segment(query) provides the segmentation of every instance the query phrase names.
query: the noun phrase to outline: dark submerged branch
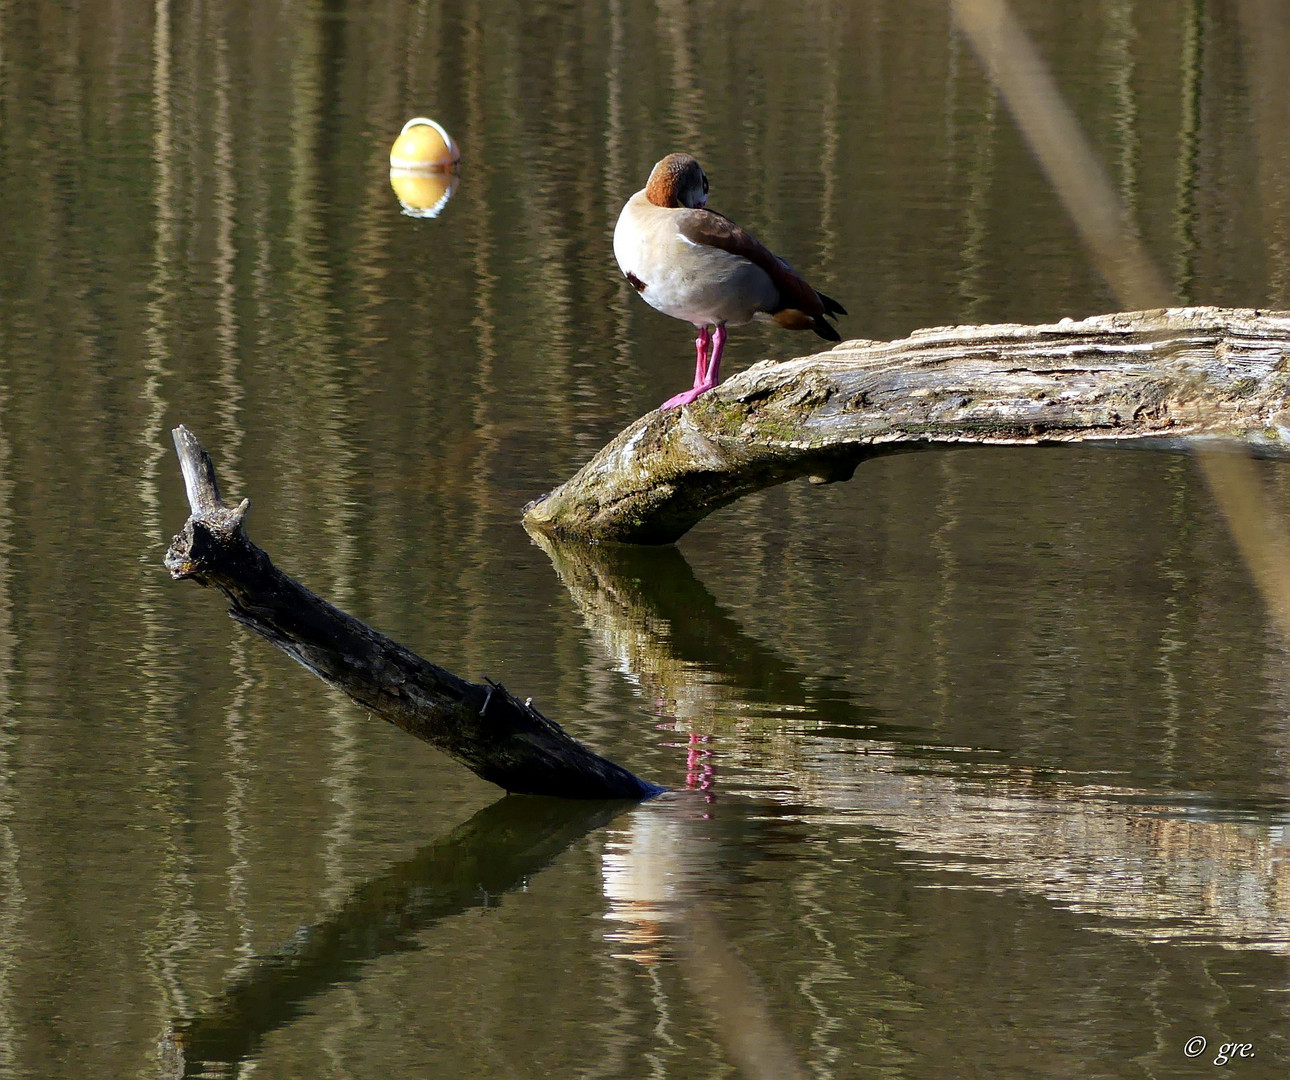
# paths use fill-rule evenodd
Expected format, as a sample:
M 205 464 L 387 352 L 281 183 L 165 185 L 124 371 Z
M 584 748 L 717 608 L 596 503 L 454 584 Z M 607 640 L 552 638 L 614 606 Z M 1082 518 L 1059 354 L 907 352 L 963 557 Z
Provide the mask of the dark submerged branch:
M 780 363 L 763 361 L 683 409 L 648 414 L 629 426 L 565 484 L 525 508 L 526 524 L 554 536 L 635 543 L 672 543 L 707 514 L 754 491 L 806 475 L 818 484 L 849 479 L 859 462 L 885 452 L 969 444 L 1019 445 L 1106 440 L 1179 440 L 1205 436 L 1242 440 L 1267 452 L 1285 453 L 1290 435 L 1289 314 L 1205 307 L 1122 313 L 1049 325 L 970 326 L 924 330 L 894 342 L 850 341 L 824 353 Z
M 645 799 L 662 790 L 590 751 L 527 702 L 520 701 L 497 683 L 475 684 L 429 662 L 328 603 L 276 568 L 267 555 L 247 539 L 243 527 L 248 502 L 231 509 L 221 501 L 213 465 L 193 434 L 182 426 L 173 431 L 192 514 L 164 557 L 166 565 L 175 579 L 188 578 L 223 591 L 231 603 L 230 614 L 326 681 L 393 724 L 451 755 L 484 779 L 510 792 L 574 798 Z

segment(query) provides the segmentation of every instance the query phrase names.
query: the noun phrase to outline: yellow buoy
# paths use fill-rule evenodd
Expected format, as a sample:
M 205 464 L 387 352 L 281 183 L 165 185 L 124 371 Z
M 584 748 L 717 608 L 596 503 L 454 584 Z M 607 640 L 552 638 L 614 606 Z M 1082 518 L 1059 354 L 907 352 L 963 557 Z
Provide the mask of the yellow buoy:
M 430 118 L 416 117 L 406 123 L 392 146 L 390 157 L 390 182 L 404 213 L 410 216 L 431 218 L 436 217 L 448 202 L 457 186 L 460 151 L 454 140 L 440 124 Z
M 408 121 L 403 127 L 391 150 L 390 157 L 390 169 L 421 172 L 450 170 L 455 168 L 460 160 L 460 152 L 454 140 L 442 126 L 430 118 L 417 117 Z

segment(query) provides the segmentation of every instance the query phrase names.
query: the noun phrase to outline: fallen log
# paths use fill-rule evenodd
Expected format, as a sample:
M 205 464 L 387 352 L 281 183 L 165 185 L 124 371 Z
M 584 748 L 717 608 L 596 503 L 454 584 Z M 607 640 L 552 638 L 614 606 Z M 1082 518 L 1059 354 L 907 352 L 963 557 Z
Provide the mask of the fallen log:
M 893 342 L 849 341 L 825 352 L 784 362 L 762 361 L 682 409 L 650 413 L 630 425 L 562 486 L 524 507 L 525 524 L 550 535 L 583 540 L 656 544 L 673 542 L 711 512 L 755 491 L 806 475 L 817 484 L 850 479 L 860 461 L 883 453 L 965 444 L 1024 445 L 1089 441 L 1187 440 L 1202 436 L 1239 439 L 1269 454 L 1290 450 L 1290 313 L 1197 307 L 1122 313 L 1036 326 L 1011 324 L 927 329 Z
M 242 528 L 249 501 L 232 508 L 222 503 L 212 462 L 193 434 L 181 425 L 173 433 L 192 514 L 164 557 L 172 577 L 218 588 L 228 598 L 232 617 L 263 636 L 315 674 L 379 716 L 449 754 L 484 779 L 509 792 L 574 798 L 647 799 L 663 790 L 590 751 L 526 701 L 520 701 L 498 683 L 475 684 L 433 664 L 328 603 L 275 567 L 266 553 L 250 542 Z

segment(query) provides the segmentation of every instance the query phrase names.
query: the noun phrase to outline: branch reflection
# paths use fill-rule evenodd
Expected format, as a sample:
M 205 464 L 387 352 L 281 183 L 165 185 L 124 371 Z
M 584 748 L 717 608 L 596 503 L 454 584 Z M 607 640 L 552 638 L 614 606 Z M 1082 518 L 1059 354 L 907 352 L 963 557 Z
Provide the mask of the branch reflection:
M 823 723 L 845 714 L 850 725 L 870 734 L 895 733 L 898 729 L 880 723 L 877 712 L 824 680 L 809 678 L 788 660 L 750 634 L 715 601 L 676 546 L 592 545 L 561 542 L 529 529 L 530 539 L 548 555 L 561 581 L 615 668 L 639 683 L 643 692 L 677 720 L 710 723 L 714 713 L 742 715 L 789 711 Z
M 778 800 L 816 809 L 812 821 L 878 828 L 931 869 L 965 874 L 982 889 L 1019 889 L 1096 918 L 1093 928 L 1147 941 L 1207 942 L 1290 955 L 1290 869 L 1284 824 L 1276 824 L 1268 806 L 1220 804 L 1196 795 L 1139 789 L 1011 764 L 977 748 L 928 746 L 899 728 L 880 724 L 866 706 L 836 694 L 822 697 L 790 663 L 744 633 L 704 590 L 676 549 L 635 549 L 561 544 L 536 535 L 594 636 L 604 645 L 615 666 L 651 699 L 678 702 L 692 729 L 719 716 L 761 717 L 757 740 L 722 738 L 719 754 Z
M 582 837 L 612 820 L 632 804 L 508 796 L 486 807 L 448 835 L 426 846 L 414 856 L 354 890 L 347 901 L 326 920 L 301 929 L 287 946 L 265 958 L 194 1017 L 176 1020 L 164 1051 L 169 1077 L 229 1075 L 260 1046 L 266 1036 L 300 1016 L 313 998 L 362 977 L 366 963 L 384 955 L 418 949 L 418 934 L 441 920 L 473 908 L 494 906 L 502 895 L 522 887 Z

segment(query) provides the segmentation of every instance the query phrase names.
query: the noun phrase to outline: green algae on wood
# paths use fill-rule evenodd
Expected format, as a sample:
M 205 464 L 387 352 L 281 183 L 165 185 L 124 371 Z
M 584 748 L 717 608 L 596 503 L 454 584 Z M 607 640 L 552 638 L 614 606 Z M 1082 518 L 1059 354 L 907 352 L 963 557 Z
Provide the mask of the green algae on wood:
M 1006 324 L 925 329 L 891 342 L 849 341 L 825 352 L 780 363 L 763 361 L 680 410 L 648 413 L 624 430 L 567 482 L 524 508 L 525 525 L 553 536 L 582 540 L 653 544 L 673 542 L 711 512 L 757 490 L 804 476 L 818 483 L 849 479 L 859 463 L 878 454 L 951 445 L 1000 445 L 1219 437 L 1254 443 L 1264 454 L 1289 452 L 1290 313 L 1193 306 L 1112 314 L 1045 325 Z

